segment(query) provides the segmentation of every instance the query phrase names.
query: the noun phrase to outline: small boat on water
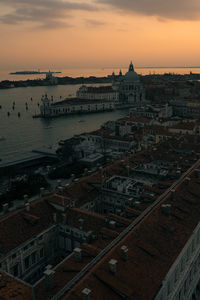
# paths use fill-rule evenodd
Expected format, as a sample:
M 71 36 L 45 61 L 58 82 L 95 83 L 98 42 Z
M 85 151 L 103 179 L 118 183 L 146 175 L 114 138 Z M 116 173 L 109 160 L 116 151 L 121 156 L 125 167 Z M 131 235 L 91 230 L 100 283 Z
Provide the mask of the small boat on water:
M 80 122 L 85 122 L 85 120 L 80 120 L 77 122 L 82 123 Z
M 1 136 L 0 137 L 0 142 L 5 140 L 5 137 Z

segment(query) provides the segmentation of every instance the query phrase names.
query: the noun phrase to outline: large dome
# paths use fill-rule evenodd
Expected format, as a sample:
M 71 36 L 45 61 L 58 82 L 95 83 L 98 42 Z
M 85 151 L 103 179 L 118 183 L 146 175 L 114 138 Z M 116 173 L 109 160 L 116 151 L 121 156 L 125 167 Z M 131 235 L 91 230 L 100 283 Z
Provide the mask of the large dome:
M 124 79 L 125 81 L 130 82 L 138 81 L 139 79 L 138 75 L 134 70 L 134 68 L 132 62 L 131 63 L 129 67 L 129 71 L 125 74 Z

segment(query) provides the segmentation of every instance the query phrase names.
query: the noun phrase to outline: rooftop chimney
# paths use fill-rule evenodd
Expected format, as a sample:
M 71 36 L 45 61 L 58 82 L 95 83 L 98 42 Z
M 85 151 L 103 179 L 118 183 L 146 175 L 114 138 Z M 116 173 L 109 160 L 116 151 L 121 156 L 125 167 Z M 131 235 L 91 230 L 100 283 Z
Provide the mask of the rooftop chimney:
M 199 178 L 200 169 L 199 171 L 199 169 L 195 169 L 195 177 L 198 178 Z
M 73 250 L 74 254 L 74 258 L 76 262 L 81 262 L 82 260 L 82 249 L 78 248 L 76 248 Z
M 123 245 L 121 248 L 121 256 L 124 261 L 128 260 L 128 250 L 127 246 Z
M 139 209 L 140 205 L 140 201 L 135 201 L 134 203 L 134 207 L 137 209 Z
M 65 213 L 64 212 L 62 215 L 62 221 L 65 226 L 67 219 L 67 217 Z
M 28 201 L 28 195 L 26 194 L 25 193 L 24 198 L 25 203 L 29 202 Z
M 77 221 L 79 221 L 80 227 L 79 226 L 80 230 L 83 230 L 84 219 L 81 218 Z
M 57 180 L 57 185 L 58 187 L 61 186 L 61 180 Z
M 116 215 L 121 215 L 121 209 L 116 209 Z
M 112 220 L 109 222 L 109 226 L 111 229 L 115 229 L 116 225 L 116 222 Z
M 171 211 L 171 204 L 164 204 L 161 206 L 162 212 L 162 213 L 166 215 L 167 216 L 169 216 Z
M 25 206 L 27 212 L 31 211 L 30 210 L 30 203 L 26 203 Z
M 53 222 L 56 223 L 57 223 L 57 214 L 55 213 L 53 213 Z
M 58 186 L 58 190 L 61 194 L 63 192 L 64 188 L 63 186 Z
M 82 291 L 82 300 L 90 300 L 91 292 L 91 290 L 87 288 L 84 288 Z
M 41 187 L 40 190 L 40 196 L 43 196 L 45 194 L 45 190 L 44 187 Z
M 128 203 L 129 207 L 133 205 L 133 198 L 129 198 L 128 201 Z
M 185 181 L 186 185 L 189 185 L 191 179 L 188 177 L 186 177 L 184 181 Z
M 109 269 L 111 273 L 115 274 L 117 271 L 117 260 L 113 259 L 112 258 L 109 262 Z
M 51 289 L 55 286 L 55 282 L 54 277 L 55 271 L 54 271 L 50 269 L 46 269 L 44 272 L 45 280 L 46 287 L 49 291 Z
M 70 207 L 75 207 L 75 201 L 74 200 L 70 202 Z
M 8 211 L 8 203 L 4 203 L 2 206 L 3 210 L 3 212 L 5 215 Z
M 175 189 L 172 189 L 171 192 L 171 200 L 174 200 L 175 194 Z
M 51 266 L 50 264 L 46 266 L 45 269 L 46 270 L 51 270 L 52 268 L 52 264 Z

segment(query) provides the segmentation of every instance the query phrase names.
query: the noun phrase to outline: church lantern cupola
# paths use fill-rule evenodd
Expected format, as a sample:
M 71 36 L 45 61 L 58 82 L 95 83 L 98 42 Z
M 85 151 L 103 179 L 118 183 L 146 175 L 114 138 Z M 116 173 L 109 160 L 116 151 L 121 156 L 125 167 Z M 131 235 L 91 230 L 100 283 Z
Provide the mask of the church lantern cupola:
M 129 66 L 129 72 L 134 72 L 134 67 L 132 61 L 131 62 Z

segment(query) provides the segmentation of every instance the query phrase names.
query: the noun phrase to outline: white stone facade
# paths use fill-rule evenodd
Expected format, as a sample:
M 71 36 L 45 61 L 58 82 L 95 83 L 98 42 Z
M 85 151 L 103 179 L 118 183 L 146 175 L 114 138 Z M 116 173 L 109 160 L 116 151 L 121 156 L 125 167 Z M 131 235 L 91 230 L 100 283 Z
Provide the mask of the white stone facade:
M 46 117 L 54 117 L 62 115 L 66 115 L 78 113 L 86 113 L 97 112 L 113 110 L 115 107 L 114 102 L 110 101 L 96 101 L 98 100 L 84 101 L 85 100 L 79 101 L 78 99 L 68 100 L 70 101 L 65 100 L 57 103 L 51 103 L 53 102 L 46 97 L 42 99 L 43 104 L 40 108 L 41 114 L 41 116 Z
M 58 249 L 56 242 L 55 244 L 57 233 L 57 228 L 53 225 L 48 229 L 41 233 L 37 236 L 30 240 L 25 243 L 21 244 L 18 248 L 12 250 L 4 257 L 0 261 L 1 269 L 10 274 L 21 279 L 29 282 L 33 282 L 39 278 L 40 278 L 43 272 L 44 266 L 51 262 L 55 264 L 55 260 Z
M 134 67 L 131 61 L 128 72 L 123 76 L 119 76 L 119 78 L 113 84 L 113 89 L 117 90 L 118 96 L 118 103 L 122 105 L 128 105 L 139 106 L 143 103 L 145 102 L 145 93 L 144 89 L 141 84 L 140 81 L 138 74 L 134 71 Z
M 138 108 L 134 108 L 130 110 L 130 116 L 144 117 L 149 118 L 168 118 L 172 117 L 173 113 L 173 111 L 172 106 L 170 106 L 167 104 L 163 105 L 148 105 Z
M 116 101 L 117 99 L 117 95 L 118 93 L 114 90 L 113 90 L 111 86 L 97 87 L 89 87 L 82 85 L 77 92 L 77 98 L 81 99 L 96 100 L 101 100 Z
M 164 279 L 160 290 L 156 296 L 154 300 L 189 300 L 196 299 L 196 300 L 200 299 L 199 285 L 200 283 L 200 222 L 181 252 Z
M 136 144 L 136 141 L 130 138 L 131 139 L 126 139 L 122 137 L 108 136 L 101 136 L 93 134 L 88 134 L 84 136 L 86 137 L 85 138 L 88 142 L 92 142 L 98 148 L 100 148 L 104 150 L 107 149 L 109 149 L 120 152 L 130 151 Z

